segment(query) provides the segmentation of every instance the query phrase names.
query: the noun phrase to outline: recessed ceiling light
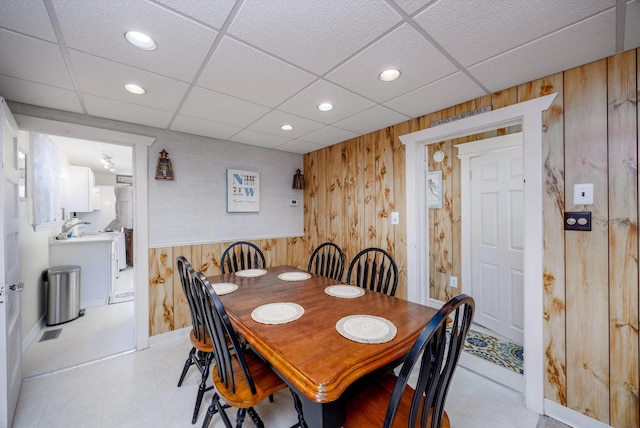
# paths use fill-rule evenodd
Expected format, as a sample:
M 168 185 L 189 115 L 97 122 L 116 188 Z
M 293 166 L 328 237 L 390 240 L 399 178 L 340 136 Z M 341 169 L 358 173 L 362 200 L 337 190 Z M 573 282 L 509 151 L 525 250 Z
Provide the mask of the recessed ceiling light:
M 321 103 L 318 107 L 319 110 L 324 112 L 332 110 L 335 107 L 330 103 Z
M 130 43 L 139 48 L 145 50 L 152 50 L 156 48 L 156 44 L 155 41 L 145 34 L 135 31 L 129 31 L 125 33 L 125 37 Z
M 292 125 L 288 124 L 283 124 L 280 128 L 285 131 L 290 131 L 294 129 L 294 127 Z
M 383 81 L 388 82 L 396 80 L 400 75 L 401 74 L 399 70 L 393 69 L 389 69 L 384 71 L 379 74 L 379 79 Z
M 142 95 L 146 93 L 145 89 L 137 85 L 133 84 L 125 84 L 124 87 L 127 91 L 133 94 L 140 95 Z

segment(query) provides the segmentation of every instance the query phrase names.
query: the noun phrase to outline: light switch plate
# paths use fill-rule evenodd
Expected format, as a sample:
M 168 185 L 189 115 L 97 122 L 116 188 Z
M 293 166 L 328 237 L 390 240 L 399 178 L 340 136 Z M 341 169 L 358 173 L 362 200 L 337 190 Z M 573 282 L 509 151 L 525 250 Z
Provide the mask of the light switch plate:
M 589 205 L 593 204 L 593 198 L 594 188 L 592 183 L 588 183 L 584 184 L 574 184 L 574 205 Z
M 395 225 L 399 224 L 399 213 L 397 212 L 392 212 L 391 215 L 391 223 Z

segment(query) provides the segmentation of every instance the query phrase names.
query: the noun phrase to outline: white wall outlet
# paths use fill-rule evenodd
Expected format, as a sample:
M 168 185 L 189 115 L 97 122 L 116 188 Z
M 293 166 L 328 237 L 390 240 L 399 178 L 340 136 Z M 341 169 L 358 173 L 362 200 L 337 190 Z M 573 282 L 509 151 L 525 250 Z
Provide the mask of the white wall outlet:
M 397 212 L 392 212 L 391 215 L 391 223 L 395 225 L 399 224 L 399 213 Z
M 450 287 L 455 288 L 459 287 L 458 286 L 458 278 L 454 276 L 450 276 Z
M 594 194 L 593 196 L 594 191 L 594 187 L 592 183 L 585 184 L 574 184 L 574 205 L 589 205 L 593 204 Z
M 294 207 L 299 205 L 298 202 L 299 201 L 295 199 L 291 199 L 289 202 L 289 206 L 290 206 Z

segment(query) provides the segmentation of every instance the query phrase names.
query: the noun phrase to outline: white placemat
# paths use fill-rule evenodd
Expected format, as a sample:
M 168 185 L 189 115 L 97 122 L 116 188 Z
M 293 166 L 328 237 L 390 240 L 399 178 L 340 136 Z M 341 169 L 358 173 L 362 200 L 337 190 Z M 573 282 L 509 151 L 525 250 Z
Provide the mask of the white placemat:
M 284 281 L 299 281 L 308 279 L 312 276 L 309 273 L 305 272 L 295 271 L 291 271 L 293 272 L 285 272 L 278 275 L 278 278 Z
M 356 342 L 370 344 L 386 343 L 396 337 L 397 330 L 395 325 L 386 319 L 381 317 L 369 315 L 352 315 L 340 319 L 336 324 L 336 328 L 339 333 L 346 338 Z
M 325 293 L 329 295 L 334 297 L 345 298 L 356 298 L 361 296 L 365 294 L 365 290 L 362 288 L 350 285 L 333 285 L 325 288 Z
M 242 277 L 258 277 L 266 274 L 267 272 L 266 270 L 262 269 L 244 269 L 246 270 L 242 270 L 235 272 L 235 275 Z
M 215 291 L 217 295 L 222 295 L 231 293 L 237 290 L 238 286 L 236 284 L 232 283 L 215 283 L 211 285 Z
M 284 324 L 295 320 L 301 317 L 304 313 L 304 308 L 298 304 L 287 302 L 282 302 L 278 303 L 273 303 L 262 305 L 254 309 L 251 314 L 252 319 L 263 324 Z

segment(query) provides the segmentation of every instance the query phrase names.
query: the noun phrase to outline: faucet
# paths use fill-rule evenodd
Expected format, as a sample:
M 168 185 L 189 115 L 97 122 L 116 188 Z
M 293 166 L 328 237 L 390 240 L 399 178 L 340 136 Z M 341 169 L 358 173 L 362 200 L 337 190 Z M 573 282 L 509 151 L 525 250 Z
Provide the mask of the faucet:
M 67 220 L 63 223 L 62 230 L 63 234 L 67 233 L 70 229 L 78 225 L 83 224 L 91 224 L 91 222 L 83 221 L 82 222 L 78 221 L 77 223 L 71 224 L 74 220 L 77 220 L 74 218 Z

